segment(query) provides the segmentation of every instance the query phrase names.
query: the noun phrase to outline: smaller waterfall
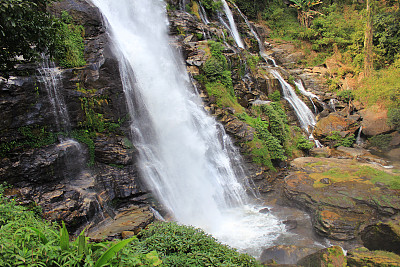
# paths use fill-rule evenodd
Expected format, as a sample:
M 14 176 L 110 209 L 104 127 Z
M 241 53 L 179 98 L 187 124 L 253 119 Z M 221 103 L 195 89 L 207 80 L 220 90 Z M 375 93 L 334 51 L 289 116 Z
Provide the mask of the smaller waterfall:
M 226 1 L 225 0 L 221 0 L 221 2 L 222 2 L 225 14 L 229 22 L 229 27 L 226 23 L 222 17 L 223 16 L 219 16 L 221 22 L 230 32 L 236 43 L 240 48 L 244 49 L 244 44 L 237 29 L 233 16 L 233 15 Z
M 363 126 L 360 126 L 356 139 L 356 143 L 357 145 L 361 145 L 363 144 L 363 140 L 361 139 L 362 127 Z
M 309 98 L 309 99 L 313 106 L 315 114 L 316 113 L 318 113 L 318 110 L 315 105 L 313 101 L 313 97 L 314 98 L 318 100 L 319 100 L 319 97 L 314 94 L 310 92 L 306 91 L 301 80 L 295 80 L 294 82 L 296 86 L 302 94 Z
M 48 95 L 49 102 L 51 103 L 53 113 L 55 118 L 57 130 L 60 131 L 70 131 L 70 122 L 68 113 L 66 105 L 64 101 L 63 97 L 59 91 L 61 84 L 61 72 L 47 57 L 43 56 L 43 62 L 41 68 L 39 69 L 40 77 L 41 82 L 43 82 Z
M 297 117 L 299 120 L 301 127 L 308 133 L 310 133 L 310 127 L 313 128 L 316 123 L 315 117 L 311 111 L 305 104 L 296 94 L 291 85 L 285 81 L 277 70 L 271 68 L 271 73 L 274 77 L 278 79 L 282 87 L 283 92 L 283 96 L 291 105 L 294 109 Z
M 331 99 L 330 99 L 328 103 L 329 107 L 335 112 L 336 112 L 336 103 L 338 102 L 337 99 L 333 99 L 335 98 Z
M 210 23 L 207 16 L 206 12 L 202 4 L 200 3 L 202 2 L 197 2 L 199 7 L 199 11 L 198 9 L 199 15 L 203 23 L 207 25 L 208 24 Z

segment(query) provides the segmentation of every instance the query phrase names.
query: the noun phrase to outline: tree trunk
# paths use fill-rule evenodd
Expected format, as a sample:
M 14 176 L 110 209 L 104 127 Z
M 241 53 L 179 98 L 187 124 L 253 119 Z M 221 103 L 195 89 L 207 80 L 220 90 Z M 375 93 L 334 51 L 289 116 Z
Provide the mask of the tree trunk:
M 372 12 L 373 0 L 367 0 L 367 20 L 365 29 L 364 50 L 364 75 L 365 77 L 369 77 L 372 73 L 373 67 L 373 50 L 372 52 L 373 45 L 372 40 L 373 42 L 373 30 L 372 25 L 373 27 L 372 16 Z

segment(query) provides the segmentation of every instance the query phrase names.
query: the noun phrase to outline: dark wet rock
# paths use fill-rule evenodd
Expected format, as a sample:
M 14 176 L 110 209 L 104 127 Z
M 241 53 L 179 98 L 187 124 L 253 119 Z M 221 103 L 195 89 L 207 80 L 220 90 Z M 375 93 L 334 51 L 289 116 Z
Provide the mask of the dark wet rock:
M 323 184 L 330 184 L 331 182 L 332 181 L 328 178 L 323 178 L 319 181 Z
M 296 220 L 286 220 L 281 222 L 285 225 L 286 230 L 291 230 L 296 229 L 298 224 Z
M 361 234 L 361 238 L 365 247 L 371 250 L 383 250 L 396 253 L 400 255 L 400 216 L 397 216 L 390 219 L 369 226 L 364 229 Z
M 270 212 L 270 209 L 268 208 L 264 208 L 260 210 L 259 209 L 259 213 L 261 213 L 266 214 Z
M 115 166 L 121 165 L 125 166 L 133 164 L 133 155 L 136 151 L 131 143 L 128 138 L 121 136 L 102 135 L 98 135 L 95 141 L 95 157 L 96 161 L 107 164 L 112 164 Z
M 259 260 L 264 264 L 272 260 L 278 264 L 296 264 L 298 261 L 306 256 L 316 252 L 318 249 L 316 248 L 302 247 L 291 245 L 290 246 L 284 245 L 277 245 L 279 246 L 274 246 L 263 250 Z
M 371 251 L 364 247 L 363 247 L 348 251 L 347 256 L 347 262 L 348 266 L 360 267 L 369 266 L 373 267 L 390 266 L 400 266 L 400 256 L 390 252 L 377 250 Z
M 298 265 L 306 267 L 313 267 L 317 266 L 321 267 L 336 266 L 346 266 L 346 258 L 341 247 L 337 246 L 331 246 L 333 247 L 326 248 L 316 252 L 303 258 L 297 262 Z

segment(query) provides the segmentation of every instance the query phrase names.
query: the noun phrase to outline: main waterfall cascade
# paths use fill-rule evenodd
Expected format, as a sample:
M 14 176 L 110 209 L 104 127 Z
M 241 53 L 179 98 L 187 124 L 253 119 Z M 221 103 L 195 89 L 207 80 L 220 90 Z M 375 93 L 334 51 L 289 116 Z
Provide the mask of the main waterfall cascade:
M 230 140 L 220 125 L 204 111 L 200 98 L 192 87 L 182 61 L 170 46 L 167 31 L 168 20 L 166 16 L 165 3 L 159 0 L 92 0 L 102 13 L 109 33 L 114 44 L 114 52 L 120 63 L 120 71 L 127 103 L 132 120 L 131 129 L 134 143 L 139 152 L 139 166 L 142 177 L 161 202 L 179 223 L 187 224 L 202 228 L 223 242 L 257 256 L 263 246 L 271 246 L 277 238 L 285 233 L 284 227 L 277 218 L 270 214 L 258 213 L 263 208 L 252 204 L 242 184 L 245 176 L 238 155 L 234 150 Z

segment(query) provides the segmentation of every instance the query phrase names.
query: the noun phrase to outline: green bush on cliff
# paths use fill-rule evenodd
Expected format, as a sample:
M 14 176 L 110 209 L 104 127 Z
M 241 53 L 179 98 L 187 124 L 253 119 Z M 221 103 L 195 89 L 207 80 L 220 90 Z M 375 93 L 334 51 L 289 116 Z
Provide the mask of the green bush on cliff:
M 68 68 L 75 67 L 79 67 L 85 65 L 86 63 L 84 59 L 84 38 L 84 30 L 83 26 L 74 24 L 72 21 L 72 17 L 65 11 L 63 11 L 60 19 L 56 21 L 56 32 L 55 47 L 54 56 L 61 66 Z
M 400 131 L 400 108 L 393 108 L 388 111 L 388 124 L 392 127 L 396 129 L 398 131 Z

